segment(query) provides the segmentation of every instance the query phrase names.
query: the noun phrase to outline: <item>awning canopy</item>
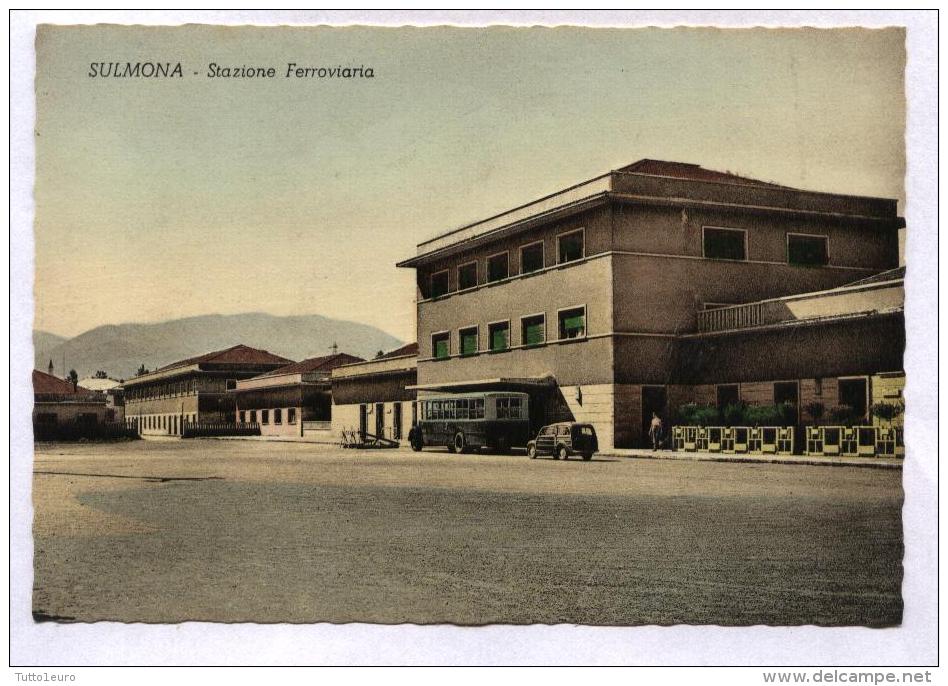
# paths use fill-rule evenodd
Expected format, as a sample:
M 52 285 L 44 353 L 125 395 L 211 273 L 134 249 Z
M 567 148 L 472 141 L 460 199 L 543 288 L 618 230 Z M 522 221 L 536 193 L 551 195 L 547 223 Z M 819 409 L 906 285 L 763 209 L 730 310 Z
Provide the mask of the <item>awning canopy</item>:
M 556 385 L 555 377 L 551 375 L 539 377 L 508 377 L 462 381 L 422 384 L 406 387 L 410 390 L 425 391 L 461 392 L 480 391 L 523 391 L 547 387 L 552 387 Z

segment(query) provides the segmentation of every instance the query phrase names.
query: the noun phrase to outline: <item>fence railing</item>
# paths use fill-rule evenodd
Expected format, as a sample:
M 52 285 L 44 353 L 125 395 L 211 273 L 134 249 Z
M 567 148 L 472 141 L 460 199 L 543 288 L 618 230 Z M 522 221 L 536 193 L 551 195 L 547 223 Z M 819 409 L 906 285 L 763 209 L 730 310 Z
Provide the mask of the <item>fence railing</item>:
M 260 435 L 260 425 L 256 423 L 214 422 L 185 422 L 182 427 L 182 438 L 226 436 L 255 436 Z
M 327 431 L 331 429 L 331 421 L 304 421 L 302 424 L 302 428 L 304 432 L 309 431 Z
M 673 450 L 684 452 L 703 452 L 733 454 L 764 454 L 793 455 L 796 448 L 795 427 L 769 427 L 673 426 L 672 431 Z M 905 457 L 902 427 L 856 426 L 807 426 L 805 430 L 805 439 L 802 452 L 808 456 L 822 456 Z
M 63 441 L 86 440 L 115 440 L 135 438 L 139 437 L 138 432 L 133 428 L 127 426 L 123 423 L 101 423 L 67 422 L 52 424 L 41 423 L 33 423 L 34 441 Z
M 758 302 L 739 305 L 735 305 L 697 312 L 698 331 L 702 333 L 739 329 L 761 325 L 765 323 L 764 317 L 763 304 Z

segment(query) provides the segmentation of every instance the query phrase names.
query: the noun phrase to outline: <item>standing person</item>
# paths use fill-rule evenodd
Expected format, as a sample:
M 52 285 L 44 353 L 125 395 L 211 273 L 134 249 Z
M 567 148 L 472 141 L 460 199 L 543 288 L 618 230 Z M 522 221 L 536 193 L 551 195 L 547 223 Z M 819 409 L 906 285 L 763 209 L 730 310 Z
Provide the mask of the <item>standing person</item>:
M 661 444 L 663 426 L 662 422 L 657 413 L 653 412 L 649 430 L 649 435 L 652 441 L 653 451 L 657 451 Z

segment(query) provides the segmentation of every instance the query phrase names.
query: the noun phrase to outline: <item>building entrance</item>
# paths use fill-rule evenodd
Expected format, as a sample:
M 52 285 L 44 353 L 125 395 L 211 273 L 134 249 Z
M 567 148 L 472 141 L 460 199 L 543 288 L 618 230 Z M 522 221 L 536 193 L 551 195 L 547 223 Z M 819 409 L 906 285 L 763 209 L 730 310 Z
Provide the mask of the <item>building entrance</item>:
M 649 446 L 649 429 L 652 418 L 652 414 L 656 413 L 662 420 L 665 431 L 668 432 L 667 401 L 667 389 L 663 386 L 642 386 L 642 398 L 641 437 L 642 445 Z

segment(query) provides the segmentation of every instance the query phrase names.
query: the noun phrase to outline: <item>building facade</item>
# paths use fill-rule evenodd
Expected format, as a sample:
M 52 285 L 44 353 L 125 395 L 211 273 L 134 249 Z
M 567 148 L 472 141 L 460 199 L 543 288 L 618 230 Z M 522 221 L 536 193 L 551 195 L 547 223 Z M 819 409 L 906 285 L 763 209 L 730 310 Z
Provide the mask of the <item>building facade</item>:
M 706 310 L 838 288 L 898 266 L 898 230 L 904 226 L 895 200 L 821 193 L 794 189 L 681 163 L 644 160 L 503 213 L 444 234 L 420 244 L 416 255 L 398 264 L 417 272 L 418 393 L 479 390 L 525 390 L 531 394 L 535 423 L 567 419 L 593 422 L 604 448 L 641 445 L 645 413 L 664 398 L 664 407 L 690 397 L 700 385 L 695 369 L 682 366 L 683 355 Z
M 344 432 L 360 431 L 364 435 L 378 436 L 407 445 L 409 429 L 417 422 L 416 394 L 412 387 L 417 383 L 418 344 L 412 343 L 387 353 L 373 360 L 338 366 L 332 370 L 332 433 L 338 437 Z
M 137 429 L 141 436 L 180 436 L 185 423 L 233 422 L 235 415 L 235 395 L 229 391 L 235 389 L 238 381 L 270 372 L 293 362 L 280 356 L 244 345 L 236 345 L 229 348 L 182 360 L 125 381 L 125 409 L 126 421 Z
M 332 402 L 330 377 L 333 369 L 342 365 L 361 362 L 362 358 L 344 353 L 337 353 L 332 355 L 307 359 L 249 379 L 238 380 L 233 390 L 235 409 L 234 420 L 239 423 L 259 423 L 261 436 L 291 438 L 302 438 L 307 434 L 327 433 L 331 430 Z
M 32 417 L 35 440 L 49 440 L 99 437 L 111 426 L 122 427 L 122 417 L 104 393 L 97 393 L 38 370 L 33 370 L 32 379 L 34 402 Z

